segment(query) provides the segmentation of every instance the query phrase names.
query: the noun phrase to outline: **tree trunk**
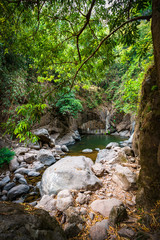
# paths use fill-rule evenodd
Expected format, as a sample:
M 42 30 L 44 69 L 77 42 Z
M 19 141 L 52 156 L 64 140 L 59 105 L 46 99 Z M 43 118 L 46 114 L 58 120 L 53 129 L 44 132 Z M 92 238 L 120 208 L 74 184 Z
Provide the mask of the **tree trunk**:
M 160 0 L 153 0 L 152 29 L 153 44 L 154 48 L 155 66 L 149 69 L 142 86 L 141 100 L 140 104 L 138 121 L 139 135 L 139 149 L 141 169 L 138 182 L 139 188 L 137 196 L 137 204 L 148 208 L 153 205 L 156 201 L 160 199 Z

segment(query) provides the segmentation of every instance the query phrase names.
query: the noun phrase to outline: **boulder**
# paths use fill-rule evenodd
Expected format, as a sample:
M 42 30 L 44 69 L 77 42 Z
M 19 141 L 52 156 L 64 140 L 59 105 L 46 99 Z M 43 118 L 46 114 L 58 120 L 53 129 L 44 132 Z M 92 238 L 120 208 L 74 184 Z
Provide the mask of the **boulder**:
M 120 146 L 119 145 L 118 143 L 114 142 L 110 142 L 106 147 L 106 149 L 110 149 L 116 147 Z
M 90 230 L 90 236 L 92 240 L 103 240 L 108 239 L 108 233 L 107 231 L 109 228 L 108 220 L 104 219 L 106 220 L 102 220 L 101 222 L 96 222 L 96 224 L 91 227 Z
M 43 174 L 41 182 L 41 195 L 48 194 L 46 195 L 56 194 L 60 191 L 66 189 L 75 189 L 80 190 L 78 189 L 91 190 L 98 189 L 101 185 L 102 184 L 100 180 L 95 176 L 91 170 L 91 166 L 93 165 L 93 161 L 89 158 L 82 156 L 74 157 L 68 156 L 56 162 L 53 166 L 52 166 L 46 169 L 44 173 Z
M 0 202 L 0 239 L 3 240 L 15 239 L 18 240 L 38 240 L 42 239 L 49 240 L 65 240 L 66 238 L 63 231 L 59 225 L 54 217 L 49 216 L 49 214 L 45 211 L 40 209 L 36 209 L 32 207 L 29 205 L 21 205 L 16 203 L 4 202 Z
M 92 166 L 92 170 L 95 174 L 98 178 L 99 177 L 103 176 L 105 171 L 105 167 L 100 163 L 97 163 Z
M 48 166 L 51 165 L 56 162 L 56 161 L 51 151 L 49 150 L 41 149 L 39 152 L 37 157 L 38 161 L 39 161 L 43 164 Z
M 9 166 L 9 170 L 12 172 L 18 169 L 19 167 L 19 163 L 16 156 L 14 156 L 14 158 L 10 161 Z
M 115 198 L 109 198 L 111 199 L 101 200 L 96 200 L 92 202 L 90 206 L 91 206 L 92 210 L 101 214 L 105 217 L 109 217 L 109 215 L 111 211 L 114 206 L 118 206 L 122 205 L 122 202 L 119 200 Z
M 12 188 L 8 191 L 7 197 L 11 200 L 13 200 L 22 195 L 27 193 L 29 190 L 29 186 L 25 184 L 22 184 L 18 185 Z
M 67 209 L 68 207 L 73 205 L 73 198 L 71 192 L 68 190 L 63 190 L 59 192 L 57 196 L 57 201 L 56 206 L 58 210 L 63 212 L 63 211 Z
M 119 164 L 116 164 L 115 169 L 115 173 L 113 175 L 112 179 L 118 186 L 127 191 L 128 190 L 133 187 L 135 187 L 137 178 L 136 174 L 127 167 L 123 167 Z
M 41 128 L 43 129 L 38 129 L 34 131 L 34 133 L 42 142 L 49 143 L 51 140 L 47 129 Z

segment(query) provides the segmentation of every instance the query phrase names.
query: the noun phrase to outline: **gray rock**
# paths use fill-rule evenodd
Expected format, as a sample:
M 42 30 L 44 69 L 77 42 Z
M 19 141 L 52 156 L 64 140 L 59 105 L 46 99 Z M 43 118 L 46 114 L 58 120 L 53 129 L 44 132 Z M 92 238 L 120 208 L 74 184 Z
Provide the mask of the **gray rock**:
M 22 167 L 18 169 L 14 172 L 16 173 L 25 174 L 29 174 L 27 173 L 31 171 L 32 170 Z
M 81 218 L 80 213 L 80 209 L 77 207 L 70 206 L 67 210 L 64 211 L 66 212 L 64 212 L 66 216 L 66 222 L 69 223 L 73 223 L 77 224 L 82 223 L 85 221 Z
M 116 142 L 110 142 L 106 147 L 106 149 L 110 149 L 116 147 L 117 147 L 120 145 Z
M 66 145 L 62 145 L 61 148 L 62 151 L 65 152 L 69 152 L 69 150 L 67 146 Z
M 20 184 L 26 184 L 27 186 L 27 182 L 25 178 L 23 177 L 21 178 L 19 178 L 18 181 Z
M 55 163 L 54 165 L 46 169 L 44 173 L 43 174 L 41 182 L 41 195 L 48 194 L 46 195 L 56 194 L 60 191 L 66 189 L 77 189 L 91 190 L 98 189 L 102 184 L 100 180 L 95 176 L 91 170 L 91 167 L 93 164 L 92 160 L 83 156 L 76 157 L 72 157 L 68 156 Z
M 49 212 L 51 212 L 57 210 L 56 205 L 57 200 L 53 198 L 54 196 L 55 195 L 48 196 L 50 195 L 44 195 L 41 199 L 36 206 L 36 208 L 40 208 L 45 210 Z
M 2 201 L 7 201 L 8 199 L 6 195 L 3 195 L 1 198 Z
M 23 147 L 18 147 L 20 148 L 17 148 L 13 151 L 15 152 L 17 156 L 22 155 L 23 155 L 29 151 L 31 149 Z
M 39 172 L 31 171 L 29 173 L 28 171 L 28 176 L 36 177 L 40 175 L 40 173 Z
M 100 222 L 98 222 L 90 228 L 90 236 L 92 240 L 104 240 L 108 238 L 108 234 L 107 230 L 109 229 L 108 220 L 104 219 L 106 220 L 104 220 Z
M 8 176 L 4 177 L 0 182 L 0 188 L 4 186 L 10 181 L 10 177 Z
M 135 233 L 132 229 L 133 228 L 128 227 L 125 227 L 121 228 L 118 232 L 119 236 L 122 237 L 132 239 L 134 237 Z
M 10 161 L 9 166 L 9 170 L 13 172 L 14 171 L 19 168 L 19 163 L 16 156 L 14 156 L 14 158 Z
M 84 153 L 90 153 L 94 151 L 91 149 L 85 149 L 81 151 Z
M 47 129 L 41 128 L 43 129 L 38 129 L 34 131 L 34 133 L 42 142 L 49 143 L 50 141 L 51 140 Z
M 109 215 L 111 211 L 114 206 L 118 206 L 122 205 L 122 202 L 119 200 L 115 198 L 109 198 L 111 199 L 103 200 L 96 200 L 92 202 L 90 206 L 91 206 L 92 210 L 101 214 L 105 217 L 109 217 Z
M 63 212 L 63 211 L 67 209 L 68 207 L 73 205 L 73 198 L 71 192 L 68 190 L 63 190 L 59 192 L 57 196 L 57 201 L 56 206 L 58 210 Z
M 71 238 L 75 237 L 80 233 L 82 229 L 81 226 L 79 227 L 80 226 L 74 223 L 66 223 L 64 227 L 64 231 L 66 236 L 68 237 L 66 238 Z
M 16 186 L 9 190 L 7 196 L 10 200 L 13 200 L 22 195 L 28 192 L 29 190 L 29 186 L 24 184 L 22 184 L 17 186 Z
M 21 155 L 17 157 L 17 161 L 20 163 L 24 161 L 24 159 L 22 155 Z
M 114 206 L 112 209 L 109 215 L 109 224 L 112 226 L 114 226 L 120 223 L 126 219 L 127 219 L 128 216 L 127 213 L 125 206 L 122 204 L 117 206 Z
M 45 211 L 41 209 L 36 209 L 29 211 L 26 209 L 32 209 L 30 205 L 24 205 L 13 203 L 8 203 L 0 202 L 0 239 L 3 240 L 12 240 L 10 239 L 25 240 L 65 240 L 66 238 L 63 231 L 54 217 L 49 216 L 49 214 Z
M 44 168 L 44 164 L 43 164 L 38 161 L 37 161 L 33 163 L 33 168 L 37 171 L 39 171 L 43 169 Z
M 99 177 L 103 176 L 105 171 L 105 167 L 100 163 L 97 163 L 92 166 L 92 170 L 95 174 L 98 178 Z
M 127 191 L 128 190 L 133 187 L 135 187 L 136 181 L 137 178 L 135 173 L 131 171 L 128 167 L 124 167 L 120 166 L 122 165 L 116 164 L 115 169 L 115 173 L 113 175 L 112 179 L 118 186 Z
M 130 132 L 127 130 L 123 131 L 120 131 L 119 134 L 120 136 L 129 137 L 130 136 Z
M 25 177 L 21 174 L 17 173 L 16 172 L 15 177 L 16 179 L 23 178 Z
M 32 162 L 36 160 L 36 159 L 35 155 L 30 153 L 26 153 L 24 156 L 24 161 L 29 164 L 34 163 Z
M 3 189 L 4 190 L 8 191 L 16 185 L 14 182 L 9 182 L 11 183 L 6 184 Z
M 78 197 L 76 198 L 76 202 L 82 205 L 83 204 L 88 204 L 88 202 L 89 202 L 91 198 L 89 194 L 87 194 L 87 195 L 82 193 L 78 193 Z
M 49 166 L 56 162 L 56 161 L 51 151 L 49 150 L 41 149 L 39 152 L 37 157 L 38 161 L 39 161 L 43 164 L 47 166 Z

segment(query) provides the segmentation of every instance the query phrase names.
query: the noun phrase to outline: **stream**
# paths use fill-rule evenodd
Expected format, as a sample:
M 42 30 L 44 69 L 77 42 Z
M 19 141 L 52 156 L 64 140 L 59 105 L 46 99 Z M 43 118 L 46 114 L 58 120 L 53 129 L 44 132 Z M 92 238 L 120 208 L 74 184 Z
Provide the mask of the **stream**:
M 94 161 L 95 161 L 97 156 L 98 150 L 95 150 L 95 148 L 104 149 L 108 143 L 109 144 L 111 142 L 116 142 L 120 143 L 120 142 L 128 139 L 129 138 L 119 136 L 109 135 L 84 135 L 82 136 L 81 137 L 81 141 L 76 142 L 74 145 L 69 146 L 69 151 L 68 155 L 71 156 L 78 156 L 82 155 L 90 158 Z M 87 148 L 87 149 L 91 149 L 94 151 L 91 153 L 84 153 L 81 151 Z

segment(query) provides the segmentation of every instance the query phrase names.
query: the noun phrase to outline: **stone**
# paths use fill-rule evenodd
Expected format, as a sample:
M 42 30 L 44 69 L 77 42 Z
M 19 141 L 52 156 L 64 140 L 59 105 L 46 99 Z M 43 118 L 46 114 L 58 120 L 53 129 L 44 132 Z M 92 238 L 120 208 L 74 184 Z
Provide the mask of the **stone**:
M 69 150 L 67 146 L 66 145 L 62 145 L 61 148 L 62 151 L 65 152 L 69 152 Z
M 117 148 L 113 148 L 109 150 L 107 149 L 100 150 L 98 154 L 97 153 L 96 163 L 103 163 L 107 162 L 109 164 L 113 164 L 117 162 L 118 162 L 117 155 L 118 157 L 118 150 Z
M 84 153 L 92 153 L 94 151 L 91 149 L 85 149 L 81 151 Z
M 102 177 L 103 176 L 105 171 L 105 168 L 101 163 L 97 163 L 92 166 L 92 170 L 95 174 L 97 177 Z
M 121 205 L 115 206 L 114 205 L 109 215 L 109 224 L 112 226 L 114 226 L 120 223 L 126 219 L 127 219 L 128 216 L 127 213 L 125 206 L 122 203 Z
M 126 130 L 124 131 L 120 131 L 119 134 L 120 136 L 125 137 L 129 137 L 130 135 L 130 131 Z
M 135 232 L 131 229 L 133 228 L 128 227 L 125 227 L 121 228 L 118 232 L 119 236 L 122 237 L 126 238 L 133 239 L 133 238 L 135 234 Z
M 119 147 L 119 144 L 116 142 L 110 142 L 106 147 L 106 149 L 110 149 L 115 147 Z
M 81 208 L 80 209 L 80 215 L 87 215 L 87 209 L 83 207 Z
M 63 231 L 56 220 L 55 217 L 51 217 L 47 212 L 41 209 L 36 209 L 31 206 L 26 204 L 24 205 L 16 203 L 7 202 L 0 202 L 0 239 L 3 240 L 8 240 L 12 239 L 21 240 L 41 240 L 66 240 L 66 238 Z
M 114 206 L 118 206 L 122 205 L 122 202 L 119 200 L 115 198 L 109 198 L 111 199 L 101 200 L 96 200 L 92 202 L 90 206 L 91 206 L 92 210 L 101 214 L 105 217 L 109 217 L 109 215 L 111 211 Z
M 89 194 L 78 193 L 78 197 L 76 198 L 76 202 L 82 205 L 83 204 L 88 204 L 88 202 L 89 202 L 91 198 Z
M 4 190 L 8 191 L 16 185 L 14 182 L 10 182 L 6 184 L 3 189 Z
M 21 174 L 17 173 L 16 172 L 15 177 L 16 179 L 23 178 L 25 177 Z
M 134 151 L 128 146 L 126 146 L 122 148 L 122 152 L 123 150 L 127 156 L 134 156 Z
M 50 141 L 49 144 L 52 149 L 55 145 L 55 139 L 51 138 L 50 137 Z
M 21 178 L 19 178 L 18 181 L 20 184 L 26 184 L 27 186 L 27 182 L 25 178 L 23 177 Z
M 62 159 L 54 164 L 54 165 L 48 168 L 47 168 L 43 174 L 41 182 L 41 195 L 48 194 L 46 195 L 56 194 L 60 191 L 65 189 L 82 190 L 94 190 L 99 188 L 102 184 L 100 180 L 95 176 L 91 170 L 91 166 L 93 165 L 93 161 L 89 158 L 87 158 L 83 156 L 78 156 L 74 157 L 68 156 Z
M 9 166 L 9 170 L 12 172 L 18 169 L 19 167 L 19 163 L 16 156 L 14 156 L 14 158 L 10 161 Z
M 24 161 L 24 159 L 22 155 L 21 155 L 17 157 L 17 161 L 20 163 Z
M 38 161 L 39 161 L 43 164 L 47 166 L 49 166 L 56 162 L 56 161 L 51 151 L 49 150 L 41 149 L 39 152 L 37 157 Z
M 89 214 L 90 219 L 93 220 L 95 216 L 95 214 L 91 212 Z
M 33 168 L 37 171 L 39 171 L 43 169 L 44 168 L 44 164 L 43 164 L 38 161 L 37 161 L 33 163 Z
M 27 173 L 31 171 L 32 170 L 22 167 L 18 169 L 14 172 L 16 173 L 25 174 L 29 174 Z
M 39 176 L 41 174 L 39 172 L 32 171 L 28 172 L 28 174 L 29 178 L 30 176 L 35 177 Z
M 92 240 L 104 240 L 108 238 L 108 233 L 107 231 L 109 228 L 108 220 L 104 219 L 106 220 L 102 220 L 101 222 L 96 222 L 96 224 L 91 227 L 90 230 L 90 236 Z
M 80 229 L 79 226 L 77 224 L 73 223 L 66 223 L 64 227 L 64 232 L 67 237 L 68 238 L 72 238 L 77 236 L 81 231 L 82 230 L 80 226 Z
M 57 201 L 56 206 L 58 210 L 63 212 L 63 211 L 67 209 L 68 207 L 73 205 L 73 198 L 71 192 L 68 190 L 63 190 L 59 192 L 57 196 Z
M 8 176 L 4 177 L 0 182 L 0 188 L 4 187 L 10 180 L 10 177 Z
M 36 159 L 35 155 L 34 155 L 30 153 L 26 153 L 24 156 L 24 161 L 29 164 L 34 163 L 32 162 L 36 160 Z
M 13 151 L 16 153 L 16 156 L 23 155 L 29 151 L 29 148 L 21 147 L 17 148 Z
M 85 221 L 81 218 L 80 213 L 80 211 L 78 207 L 69 206 L 71 207 L 67 208 L 67 210 L 65 210 L 66 220 L 67 223 L 73 223 L 77 224 L 82 223 Z
M 112 177 L 112 179 L 118 186 L 127 191 L 132 188 L 135 187 L 136 183 L 136 178 L 137 180 L 136 174 L 133 172 L 127 167 L 122 167 L 121 165 L 117 164 L 116 164 L 115 168 L 115 172 Z
M 55 195 L 48 196 L 50 195 L 44 195 L 41 199 L 36 206 L 36 208 L 40 208 L 45 210 L 46 211 L 51 212 L 57 210 L 56 205 L 57 200 L 53 198 L 54 196 Z
M 41 141 L 45 143 L 49 143 L 50 141 L 51 140 L 47 129 L 41 128 L 43 129 L 38 129 L 34 131 L 34 133 Z
M 7 196 L 10 200 L 13 200 L 22 195 L 28 193 L 29 189 L 29 186 L 24 184 L 19 184 L 21 185 L 18 185 L 9 190 Z

